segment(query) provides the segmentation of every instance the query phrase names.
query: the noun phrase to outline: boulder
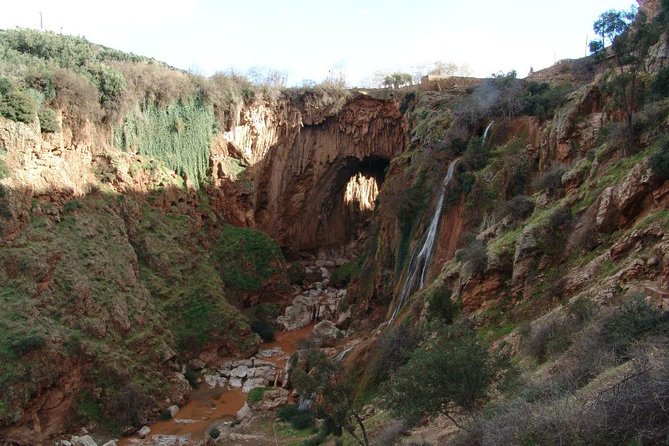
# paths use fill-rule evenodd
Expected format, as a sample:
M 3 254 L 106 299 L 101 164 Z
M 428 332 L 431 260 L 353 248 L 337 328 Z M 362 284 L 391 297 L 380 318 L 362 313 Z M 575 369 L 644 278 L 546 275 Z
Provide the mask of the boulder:
M 268 386 L 269 382 L 267 379 L 262 378 L 250 378 L 244 382 L 242 388 L 242 392 L 246 393 L 255 388 Z
M 248 376 L 249 372 L 249 368 L 245 365 L 239 365 L 239 366 L 235 368 L 230 372 L 230 376 L 232 377 L 241 378 L 245 378 Z
M 248 403 L 245 403 L 243 407 L 237 412 L 236 416 L 238 420 L 243 421 L 251 418 L 252 416 L 252 411 Z
M 285 389 L 276 388 L 278 389 L 271 389 L 265 390 L 260 401 L 254 402 L 250 402 L 249 405 L 253 410 L 258 410 L 263 411 L 272 410 L 287 404 L 289 391 Z
M 170 414 L 172 418 L 176 416 L 180 409 L 178 405 L 171 405 L 173 406 L 169 406 L 167 409 Z
M 188 444 L 190 437 L 189 435 L 154 435 L 151 439 L 151 446 L 184 446 Z
M 313 330 L 314 336 L 324 339 L 338 339 L 344 336 L 343 332 L 337 328 L 335 324 L 331 321 L 324 320 L 315 325 Z
M 151 429 L 147 426 L 145 425 L 137 432 L 138 436 L 143 439 L 144 438 L 151 432 Z
M 72 445 L 75 446 L 97 446 L 97 444 L 93 439 L 93 438 L 88 435 L 85 435 L 80 437 L 76 436 L 73 436 L 70 440 Z

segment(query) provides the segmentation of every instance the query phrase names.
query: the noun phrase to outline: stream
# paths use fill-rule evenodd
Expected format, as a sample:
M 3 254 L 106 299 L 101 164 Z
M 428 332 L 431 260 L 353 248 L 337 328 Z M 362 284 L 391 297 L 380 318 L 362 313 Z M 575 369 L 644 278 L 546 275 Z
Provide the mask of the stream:
M 247 394 L 238 389 L 227 386 L 223 388 L 213 388 L 203 382 L 197 389 L 192 390 L 188 396 L 188 401 L 173 418 L 149 425 L 151 433 L 141 440 L 137 435 L 123 438 L 118 442 L 119 446 L 143 445 L 147 444 L 158 445 L 188 444 L 192 442 L 196 443 L 206 438 L 211 426 L 222 420 L 228 419 L 233 420 L 237 413 L 244 405 L 247 399 Z M 282 331 L 275 333 L 275 340 L 261 344 L 260 351 L 280 348 L 283 354 L 272 356 L 266 360 L 277 364 L 277 370 L 283 371 L 286 362 L 297 349 L 298 344 L 302 341 L 313 336 L 313 324 L 299 329 L 290 331 Z M 181 437 L 184 442 L 180 444 L 176 437 Z

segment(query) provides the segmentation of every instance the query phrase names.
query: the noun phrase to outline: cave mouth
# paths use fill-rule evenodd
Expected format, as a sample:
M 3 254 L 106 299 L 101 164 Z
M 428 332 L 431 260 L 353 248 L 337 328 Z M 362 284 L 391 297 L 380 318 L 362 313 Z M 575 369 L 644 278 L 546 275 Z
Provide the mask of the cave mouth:
M 330 191 L 321 211 L 320 240 L 331 247 L 342 246 L 352 241 L 357 241 L 364 235 L 375 206 L 377 197 L 384 180 L 389 163 L 388 158 L 371 155 L 363 158 L 349 157 L 342 160 L 332 172 L 333 174 Z

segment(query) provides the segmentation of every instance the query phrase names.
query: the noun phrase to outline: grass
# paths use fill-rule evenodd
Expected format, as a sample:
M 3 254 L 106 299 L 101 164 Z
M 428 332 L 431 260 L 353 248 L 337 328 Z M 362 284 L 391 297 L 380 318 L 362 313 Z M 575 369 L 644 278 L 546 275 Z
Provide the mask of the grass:
M 515 249 L 516 243 L 521 233 L 523 228 L 519 226 L 519 228 L 512 229 L 504 233 L 490 242 L 488 248 L 492 253 L 501 254 L 507 252 L 513 253 Z
M 261 288 L 268 282 L 270 278 L 284 269 L 285 260 L 278 244 L 266 234 L 256 229 L 242 228 L 226 225 L 221 232 L 220 236 L 214 249 L 215 255 L 220 264 L 221 277 L 226 286 L 238 290 L 257 290 Z

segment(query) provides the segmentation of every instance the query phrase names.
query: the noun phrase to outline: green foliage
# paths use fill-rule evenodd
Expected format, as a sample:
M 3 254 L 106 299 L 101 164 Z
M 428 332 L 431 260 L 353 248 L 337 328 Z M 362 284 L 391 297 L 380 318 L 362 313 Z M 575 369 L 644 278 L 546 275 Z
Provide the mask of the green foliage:
M 412 82 L 413 76 L 409 73 L 394 72 L 384 77 L 383 82 L 384 86 L 396 89 L 406 85 L 410 85 Z
M 393 413 L 411 423 L 415 423 L 424 416 L 442 413 L 450 413 L 450 406 L 454 405 L 467 412 L 473 411 L 487 396 L 489 386 L 495 373 L 493 362 L 489 356 L 487 346 L 483 345 L 472 332 L 455 330 L 448 331 L 442 328 L 436 335 L 429 338 L 414 353 L 408 363 L 398 370 L 391 381 L 387 384 L 385 398 Z
M 286 271 L 289 280 L 291 284 L 296 284 L 300 285 L 303 284 L 306 277 L 305 268 L 301 264 L 297 262 L 292 262 Z
M 26 91 L 20 90 L 8 79 L 0 77 L 0 115 L 12 120 L 27 123 L 32 123 L 36 112 L 36 105 L 34 99 Z
M 209 434 L 210 437 L 214 439 L 217 439 L 220 435 L 221 432 L 220 431 L 218 428 L 214 427 L 215 428 L 210 429 Z
M 87 67 L 87 68 L 97 87 L 100 95 L 100 104 L 107 110 L 111 109 L 119 103 L 120 99 L 126 88 L 126 81 L 122 73 L 104 64 L 95 64 Z
M 241 290 L 257 290 L 264 286 L 269 279 L 283 268 L 284 260 L 279 246 L 271 237 L 259 230 L 248 228 L 242 228 L 226 225 L 221 232 L 215 251 L 221 267 L 221 277 L 226 286 Z
M 484 242 L 473 238 L 464 248 L 457 251 L 456 254 L 456 259 L 464 263 L 468 264 L 468 267 L 473 275 L 481 275 L 484 271 L 487 265 L 487 248 Z
M 264 393 L 267 389 L 268 388 L 263 387 L 259 387 L 251 390 L 248 394 L 248 401 L 252 403 L 255 403 L 261 401 L 263 397 Z
M 7 166 L 5 161 L 4 156 L 6 152 L 0 149 L 0 180 L 6 178 L 10 176 L 10 172 Z M 4 197 L 4 191 L 0 186 L 0 199 Z
M 40 123 L 40 127 L 42 132 L 47 133 L 55 133 L 61 131 L 61 126 L 60 122 L 59 115 L 55 110 L 45 107 L 41 107 L 37 113 Z
M 526 92 L 524 112 L 529 115 L 538 117 L 543 120 L 550 118 L 554 113 L 556 109 L 562 102 L 566 96 L 573 88 L 568 85 L 561 85 L 556 87 L 552 87 L 546 82 L 539 83 L 531 81 L 526 84 Z
M 669 66 L 664 66 L 666 67 L 661 68 L 654 79 L 651 87 L 654 95 L 659 98 L 666 98 L 669 94 Z
M 590 43 L 590 48 L 591 52 L 596 53 L 604 49 L 607 44 L 614 44 L 615 40 L 625 32 L 634 18 L 636 10 L 624 11 L 610 10 L 601 14 L 599 18 L 594 22 L 593 27 L 594 32 L 600 37 L 601 41 L 594 41 Z
M 12 29 L 4 30 L 0 35 L 0 45 L 10 48 L 24 54 L 27 54 L 42 59 L 55 61 L 58 65 L 68 68 L 74 68 L 82 66 L 91 56 L 91 45 L 85 38 L 62 35 L 51 32 L 41 32 L 36 30 L 26 29 Z
M 428 297 L 429 307 L 429 319 L 440 319 L 446 324 L 451 324 L 460 311 L 459 306 L 451 300 L 451 296 L 452 292 L 446 285 L 442 283 L 433 290 Z
M 630 346 L 633 341 L 652 334 L 658 330 L 664 330 L 665 334 L 667 333 L 667 321 L 659 310 L 649 305 L 644 299 L 643 295 L 636 295 L 625 301 L 618 311 L 606 320 L 603 326 L 605 340 L 611 345 L 614 351 L 619 357 L 626 358 L 629 353 Z
M 216 126 L 216 121 L 212 107 L 204 104 L 200 99 L 192 98 L 186 101 L 175 102 L 163 107 L 148 105 L 141 114 L 128 116 L 120 128 L 115 129 L 115 144 L 123 149 L 138 148 L 140 153 L 159 159 L 180 175 L 184 175 L 195 186 L 199 186 L 207 177 L 211 142 Z
M 663 143 L 658 151 L 651 155 L 647 162 L 648 165 L 653 172 L 658 176 L 661 181 L 665 181 L 669 179 L 669 139 Z
M 468 170 L 474 171 L 479 170 L 486 166 L 488 159 L 488 148 L 483 144 L 481 139 L 474 137 L 469 140 L 466 150 L 463 154 L 462 161 Z
M 299 412 L 298 406 L 294 404 L 288 404 L 280 407 L 277 411 L 277 418 L 281 421 L 286 422 L 290 422 L 295 415 Z
M 332 285 L 338 288 L 346 287 L 353 278 L 358 275 L 361 267 L 360 262 L 360 258 L 353 260 L 345 263 L 336 269 L 332 275 Z
M 69 200 L 64 204 L 63 209 L 64 212 L 72 212 L 81 207 L 81 205 L 80 201 L 76 200 Z
M 275 335 L 274 331 L 274 327 L 272 323 L 265 320 L 260 319 L 251 321 L 250 327 L 253 331 L 259 335 L 264 342 L 270 342 L 274 340 Z
M 76 412 L 78 416 L 83 418 L 87 422 L 98 422 L 104 419 L 103 409 L 99 401 L 94 398 L 90 391 L 83 391 L 76 400 Z

